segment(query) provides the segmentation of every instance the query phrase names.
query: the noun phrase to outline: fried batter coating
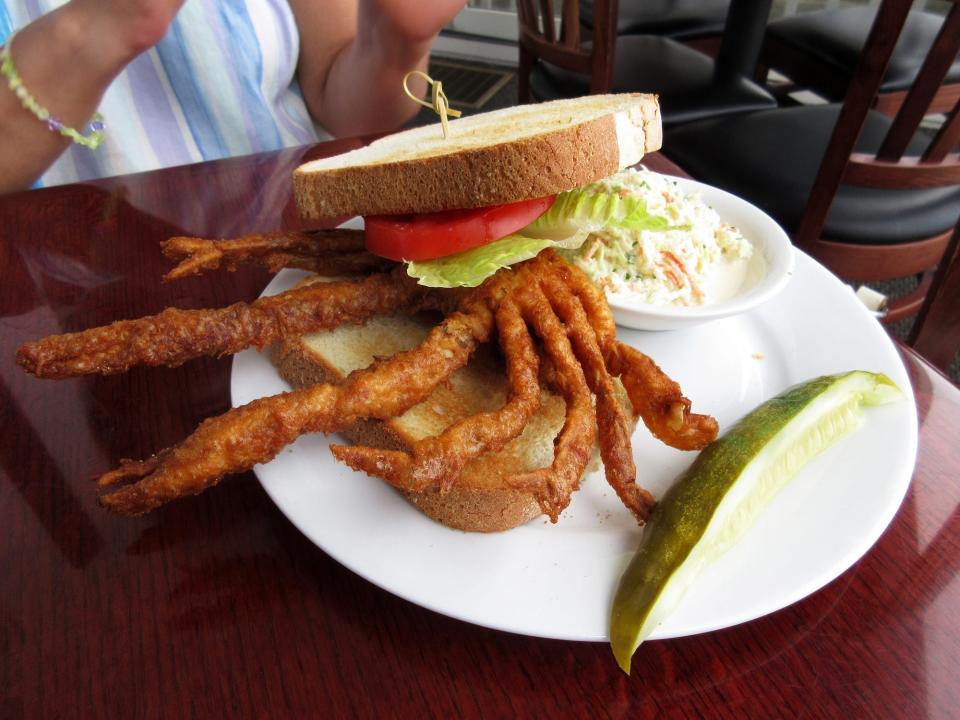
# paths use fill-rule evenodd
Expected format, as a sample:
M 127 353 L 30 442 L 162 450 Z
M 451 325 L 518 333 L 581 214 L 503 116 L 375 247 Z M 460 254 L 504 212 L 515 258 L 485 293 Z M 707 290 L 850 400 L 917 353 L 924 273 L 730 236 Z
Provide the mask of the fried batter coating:
M 150 469 L 150 461 L 129 476 L 140 477 L 143 469 L 149 470 L 139 481 L 101 497 L 101 504 L 120 515 L 139 515 L 174 499 L 198 493 L 215 484 L 225 475 L 245 470 L 258 463 L 269 461 L 284 447 L 308 432 L 335 432 L 366 418 L 384 419 L 396 416 L 425 399 L 436 385 L 447 380 L 455 370 L 466 363 L 478 344 L 489 339 L 494 323 L 493 315 L 483 303 L 467 303 L 467 311 L 452 313 L 438 325 L 421 345 L 351 374 L 341 386 L 323 384 L 260 399 L 203 422 L 194 433 L 178 446 L 163 452 Z M 125 467 L 107 475 L 110 483 L 126 477 Z
M 556 524 L 559 515 L 569 504 L 572 494 L 578 487 L 591 455 L 597 432 L 597 425 L 588 385 L 582 368 L 576 359 L 565 329 L 554 313 L 546 297 L 538 286 L 526 286 L 518 290 L 518 300 L 524 309 L 525 316 L 543 342 L 543 346 L 553 369 L 552 384 L 567 402 L 567 416 L 555 443 L 554 461 L 550 467 L 507 477 L 506 481 L 510 486 L 531 491 L 543 511 Z
M 569 291 L 569 286 L 555 277 L 546 276 L 542 281 L 548 298 L 560 318 L 566 326 L 577 358 L 584 370 L 587 384 L 595 397 L 600 451 L 606 478 L 624 504 L 641 523 L 645 522 L 655 503 L 653 496 L 636 483 L 636 469 L 631 448 L 632 423 L 617 398 L 612 378 L 607 370 L 597 336 L 579 299 Z
M 581 273 L 554 254 L 549 258 L 568 286 L 573 289 L 586 311 L 591 325 L 595 331 L 607 365 L 611 373 L 620 377 L 634 408 L 652 434 L 667 445 L 682 450 L 699 450 L 717 437 L 718 427 L 716 420 L 710 416 L 690 413 L 691 401 L 684 396 L 678 383 L 665 374 L 654 361 L 641 352 L 617 340 L 615 321 L 602 291 Z
M 651 433 L 667 445 L 682 450 L 697 450 L 704 447 L 716 438 L 718 431 L 718 422 L 712 416 L 690 413 L 691 401 L 683 396 L 680 386 L 660 369 L 652 359 L 631 346 L 618 342 L 611 356 L 615 370 L 620 376 L 634 407 Z
M 164 253 L 169 259 L 180 260 L 179 264 L 164 276 L 165 280 L 177 279 L 219 268 L 223 264 L 232 271 L 241 263 L 262 265 L 274 273 L 283 268 L 299 268 L 327 276 L 364 274 L 389 268 L 394 262 L 374 255 L 366 251 L 363 232 L 359 230 L 336 229 L 331 230 L 300 232 L 274 232 L 254 234 L 226 240 L 189 237 L 172 237 L 161 244 Z
M 405 489 L 449 491 L 468 462 L 484 453 L 499 450 L 522 431 L 539 406 L 541 379 L 566 401 L 566 418 L 555 443 L 551 466 L 504 478 L 508 485 L 530 491 L 546 515 L 555 523 L 578 487 L 598 437 L 607 479 L 641 523 L 654 505 L 652 496 L 636 484 L 629 416 L 618 400 L 612 376 L 620 376 L 633 408 L 656 437 L 679 449 L 699 449 L 716 437 L 718 424 L 712 417 L 690 414 L 690 401 L 648 356 L 616 340 L 615 324 L 604 295 L 581 272 L 548 249 L 530 261 L 502 271 L 475 290 L 437 290 L 417 285 L 399 266 L 353 280 L 305 283 L 283 294 L 216 310 L 166 310 L 158 315 L 28 343 L 19 349 L 16 362 L 39 377 L 68 377 L 90 373 L 115 374 L 138 364 L 175 366 L 200 355 L 220 355 L 350 323 L 362 323 L 374 315 L 432 309 L 447 314 L 420 345 L 353 373 L 340 385 L 321 384 L 262 399 L 203 422 L 184 442 L 143 461 L 122 460 L 120 467 L 101 476 L 101 487 L 128 483 L 100 497 L 101 504 L 120 514 L 139 515 L 174 499 L 201 492 L 227 475 L 269 460 L 305 432 L 336 432 L 364 419 L 390 419 L 416 405 L 466 363 L 479 344 L 488 341 L 496 328 L 507 365 L 509 396 L 502 408 L 461 419 L 436 437 L 421 440 L 408 453 L 353 446 L 330 446 L 338 459 Z M 174 238 L 163 245 L 166 253 L 183 261 L 167 277 L 181 277 L 224 265 L 253 262 L 272 268 L 291 265 L 330 272 L 379 270 L 383 261 L 366 257 L 361 235 L 350 230 L 321 233 L 270 233 L 229 240 Z
M 598 343 L 605 356 L 616 341 L 616 325 L 604 292 L 591 281 L 579 268 L 566 262 L 554 252 L 541 253 L 550 264 L 556 275 L 577 297 L 585 311 Z
M 154 471 L 166 457 L 169 451 L 164 451 L 144 460 L 121 459 L 119 468 L 101 475 L 97 480 L 99 485 L 103 487 L 115 484 L 132 479 L 145 477 Z
M 348 323 L 360 323 L 378 314 L 406 310 L 411 312 L 437 307 L 437 292 L 419 286 L 398 267 L 394 272 L 376 274 L 359 280 L 306 284 L 272 297 L 263 297 L 249 304 L 239 303 L 217 310 L 185 310 L 169 308 L 157 315 L 134 320 L 126 320 L 80 332 L 54 336 L 23 345 L 17 352 L 17 362 L 27 371 L 44 378 L 64 378 L 87 374 L 115 375 L 137 365 L 174 367 L 199 356 L 219 356 L 235 353 L 251 345 L 261 348 L 282 338 L 335 327 Z

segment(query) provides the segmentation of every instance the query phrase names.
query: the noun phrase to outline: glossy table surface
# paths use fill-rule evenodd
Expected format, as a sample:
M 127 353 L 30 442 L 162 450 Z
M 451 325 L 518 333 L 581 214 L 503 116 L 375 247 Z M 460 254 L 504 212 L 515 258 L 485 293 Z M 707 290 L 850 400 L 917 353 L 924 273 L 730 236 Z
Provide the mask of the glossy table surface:
M 155 312 L 169 305 L 207 308 L 255 298 L 270 278 L 265 271 L 218 272 L 170 284 L 158 281 L 168 267 L 157 242 L 181 233 L 224 237 L 296 224 L 289 174 L 306 152 L 288 151 L 0 197 L 0 419 L 0 717 L 222 717 L 226 716 L 491 717 L 536 716 L 613 717 L 955 717 L 960 702 L 960 585 L 956 579 L 960 558 L 960 390 L 909 351 L 903 352 L 916 392 L 920 422 L 920 453 L 909 494 L 890 527 L 863 559 L 825 588 L 791 607 L 738 627 L 683 639 L 649 642 L 636 653 L 632 677 L 620 673 L 606 644 L 552 641 L 502 633 L 453 620 L 394 597 L 343 568 L 303 537 L 272 504 L 251 472 L 230 479 L 212 490 L 132 521 L 100 510 L 91 477 L 126 457 L 143 457 L 181 440 L 203 419 L 228 409 L 230 359 L 202 359 L 175 369 L 140 369 L 114 377 L 41 382 L 14 365 L 14 349 L 26 340 Z M 312 155 L 347 149 L 348 142 L 314 147 Z M 656 154 L 647 159 L 653 169 L 672 169 Z

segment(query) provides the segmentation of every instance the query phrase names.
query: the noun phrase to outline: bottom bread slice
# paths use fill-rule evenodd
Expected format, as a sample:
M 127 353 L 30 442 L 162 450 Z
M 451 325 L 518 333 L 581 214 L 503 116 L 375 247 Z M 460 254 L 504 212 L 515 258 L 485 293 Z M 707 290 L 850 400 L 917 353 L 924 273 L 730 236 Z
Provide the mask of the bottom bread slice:
M 466 465 L 458 483 L 448 492 L 404 492 L 407 498 L 428 516 L 448 526 L 467 531 L 491 532 L 511 529 L 542 514 L 531 493 L 506 486 L 503 476 L 548 466 L 553 462 L 554 442 L 564 423 L 565 405 L 563 399 L 543 389 L 541 409 L 529 421 L 523 433 L 498 452 L 485 454 Z M 389 356 L 420 344 L 437 321 L 433 316 L 397 316 L 376 317 L 362 326 L 343 326 L 333 331 L 308 335 L 275 345 L 272 358 L 282 377 L 296 388 L 321 382 L 340 383 L 350 372 L 370 365 L 376 358 Z M 361 421 L 340 434 L 358 444 L 393 449 L 408 449 L 414 441 L 438 434 L 453 423 L 469 415 L 502 407 L 508 396 L 503 361 L 489 348 L 481 348 L 468 365 L 454 373 L 449 382 L 437 387 L 427 399 L 400 416 L 386 421 Z

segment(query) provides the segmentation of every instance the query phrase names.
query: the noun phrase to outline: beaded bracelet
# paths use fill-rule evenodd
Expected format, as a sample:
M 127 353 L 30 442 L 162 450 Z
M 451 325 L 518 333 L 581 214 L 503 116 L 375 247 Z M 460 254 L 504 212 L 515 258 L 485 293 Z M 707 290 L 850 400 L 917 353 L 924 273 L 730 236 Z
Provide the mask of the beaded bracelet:
M 11 53 L 11 46 L 16 33 L 12 33 L 8 38 L 6 43 L 0 51 L 0 72 L 7 80 L 9 89 L 16 94 L 22 106 L 39 120 L 45 123 L 49 130 L 60 134 L 75 143 L 83 145 L 91 149 L 95 149 L 102 143 L 104 123 L 103 118 L 99 113 L 95 113 L 87 126 L 88 135 L 84 135 L 75 129 L 67 126 L 44 107 L 29 93 L 14 65 Z

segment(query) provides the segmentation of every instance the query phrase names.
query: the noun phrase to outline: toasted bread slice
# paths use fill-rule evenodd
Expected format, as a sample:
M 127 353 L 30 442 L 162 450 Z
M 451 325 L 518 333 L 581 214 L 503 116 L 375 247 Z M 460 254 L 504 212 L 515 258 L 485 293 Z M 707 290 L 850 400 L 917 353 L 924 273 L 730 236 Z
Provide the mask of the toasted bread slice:
M 363 148 L 304 164 L 294 172 L 294 188 L 301 216 L 315 219 L 357 215 L 417 213 L 486 206 L 548 196 L 601 179 L 640 161 L 644 153 L 660 149 L 662 134 L 657 96 L 644 94 L 615 94 L 590 96 L 508 108 L 450 121 L 448 138 L 443 137 L 439 123 L 387 136 Z

